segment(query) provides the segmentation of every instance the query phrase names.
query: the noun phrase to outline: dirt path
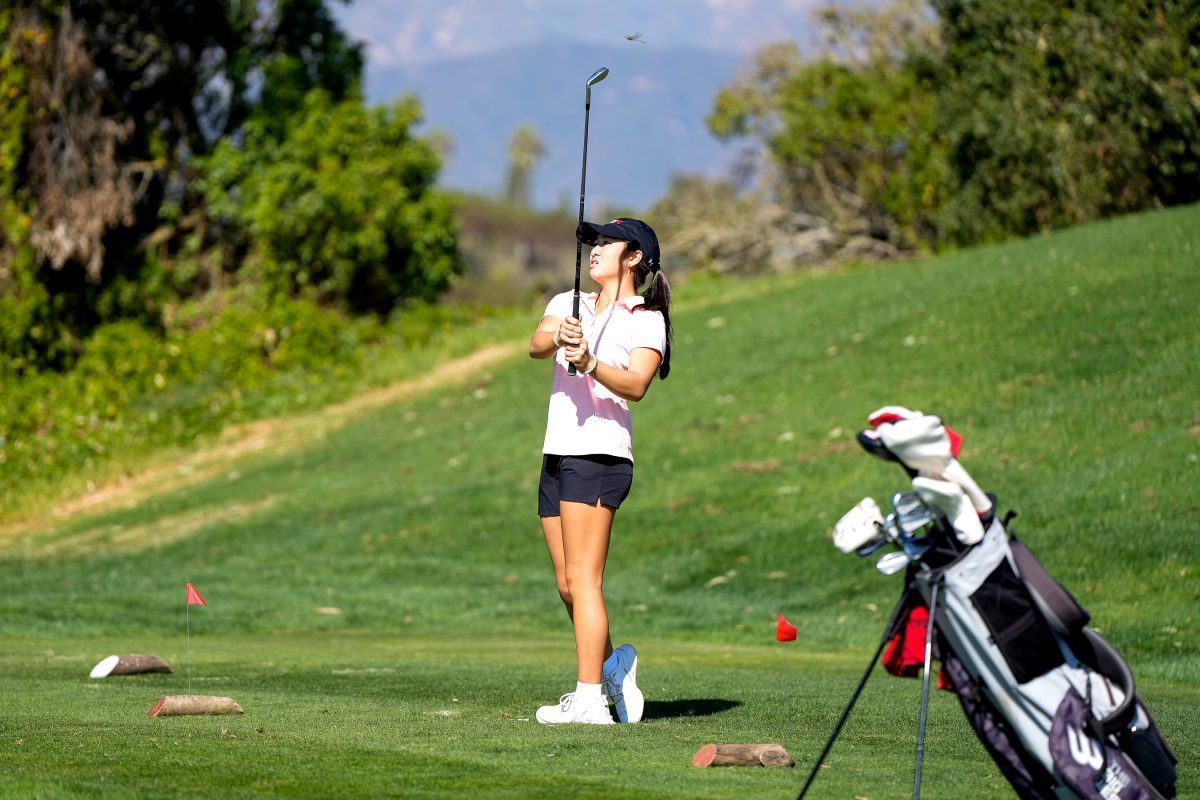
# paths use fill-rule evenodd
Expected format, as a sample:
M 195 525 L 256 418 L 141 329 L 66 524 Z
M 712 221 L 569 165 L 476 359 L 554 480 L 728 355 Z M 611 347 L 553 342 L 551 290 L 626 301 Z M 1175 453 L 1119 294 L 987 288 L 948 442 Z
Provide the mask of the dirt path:
M 488 346 L 463 358 L 447 362 L 424 376 L 359 394 L 343 402 L 297 417 L 269 419 L 231 427 L 223 431 L 213 445 L 162 460 L 135 474 L 114 479 L 90 488 L 85 494 L 61 502 L 41 512 L 0 524 L 0 548 L 39 529 L 48 529 L 74 518 L 122 506 L 131 506 L 152 495 L 176 490 L 230 471 L 238 459 L 259 452 L 285 453 L 320 438 L 371 411 L 446 386 L 476 378 L 488 367 L 515 357 L 523 349 L 518 343 Z

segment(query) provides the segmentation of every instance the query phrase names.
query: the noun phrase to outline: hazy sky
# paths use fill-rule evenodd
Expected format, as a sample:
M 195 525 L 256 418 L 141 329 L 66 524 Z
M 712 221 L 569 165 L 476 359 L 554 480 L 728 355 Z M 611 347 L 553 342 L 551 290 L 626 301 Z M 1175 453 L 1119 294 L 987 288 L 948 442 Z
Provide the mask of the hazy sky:
M 405 91 L 415 91 L 423 101 L 426 129 L 447 132 L 455 145 L 438 180 L 443 186 L 488 194 L 500 193 L 507 163 L 506 140 L 519 123 L 532 124 L 545 140 L 546 154 L 533 179 L 533 203 L 549 208 L 574 195 L 579 179 L 578 81 L 601 62 L 615 69 L 604 90 L 610 98 L 625 90 L 629 104 L 644 114 L 635 165 L 622 160 L 626 173 L 620 182 L 604 178 L 602 170 L 618 161 L 611 151 L 630 139 L 622 120 L 598 110 L 592 121 L 592 196 L 643 208 L 666 191 L 672 174 L 685 173 L 721 174 L 736 150 L 715 141 L 704 123 L 718 89 L 763 45 L 780 41 L 811 42 L 813 11 L 830 0 L 355 0 L 348 6 L 333 0 L 329 6 L 350 37 L 366 44 L 365 92 L 369 102 L 388 103 Z M 455 69 L 446 63 L 531 48 L 546 47 L 545 71 L 530 73 L 527 52 L 518 59 L 495 61 L 503 80 L 523 80 L 525 91 L 492 92 L 496 82 L 473 78 L 459 91 L 449 91 L 430 76 Z M 673 94 L 657 114 L 647 109 L 645 99 L 668 90 Z M 636 33 L 644 44 L 625 41 Z M 831 0 L 840 3 L 878 0 Z
M 811 12 L 826 0 L 550 0 L 355 0 L 349 7 L 333 2 L 334 13 L 353 38 L 367 43 L 369 68 L 482 54 L 507 47 L 547 41 L 570 41 L 620 43 L 626 35 L 640 33 L 647 46 L 713 48 L 749 54 L 764 43 L 785 39 L 806 40 L 811 29 Z

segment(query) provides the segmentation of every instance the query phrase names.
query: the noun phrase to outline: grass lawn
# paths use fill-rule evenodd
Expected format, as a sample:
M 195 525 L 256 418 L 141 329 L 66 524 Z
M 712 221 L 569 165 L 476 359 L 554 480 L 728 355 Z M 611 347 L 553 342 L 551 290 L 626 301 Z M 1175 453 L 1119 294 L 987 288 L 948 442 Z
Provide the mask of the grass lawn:
M 110 796 L 155 798 L 177 796 L 444 797 L 462 793 L 493 797 L 794 797 L 865 666 L 864 658 L 809 653 L 790 645 L 753 646 L 652 640 L 644 642 L 647 715 L 638 726 L 547 728 L 529 720 L 531 708 L 545 699 L 545 688 L 564 682 L 564 638 L 450 637 L 383 636 L 365 632 L 193 637 L 193 691 L 235 697 L 248 711 L 243 717 L 145 718 L 145 712 L 160 694 L 187 694 L 186 654 L 165 639 L 159 653 L 182 669 L 177 673 L 88 681 L 87 670 L 111 649 L 145 648 L 146 639 L 71 639 L 59 642 L 62 652 L 22 643 L 26 655 L 4 657 L 5 689 L 23 711 L 6 726 L 4 796 L 55 797 Z M 882 675 L 873 678 L 813 788 L 813 797 L 896 797 L 910 794 L 921 684 Z M 925 797 L 1005 797 L 1010 792 L 975 740 L 953 696 L 937 692 L 932 698 L 923 786 Z M 706 742 L 782 741 L 800 762 L 794 770 L 692 768 L 691 755 Z M 1178 705 L 1197 706 L 1200 688 L 1145 685 L 1170 728 L 1185 718 L 1168 710 Z
M 87 496 L 0 522 L 0 797 L 459 797 L 793 798 L 866 665 L 901 584 L 831 546 L 829 528 L 855 502 L 906 488 L 902 471 L 861 454 L 852 437 L 878 405 L 902 404 L 940 414 L 967 439 L 961 461 L 1005 509 L 1018 508 L 1017 531 L 1094 615 L 1094 625 L 1128 657 L 1149 705 L 1180 756 L 1180 797 L 1200 787 L 1200 552 L 1194 534 L 1200 507 L 1200 206 L 1124 219 L 925 261 L 740 282 L 694 281 L 679 287 L 675 370 L 635 409 L 638 467 L 633 494 L 618 517 L 606 586 L 615 639 L 639 646 L 648 720 L 615 729 L 548 729 L 526 720 L 573 685 L 573 649 L 535 519 L 536 476 L 549 380 L 548 365 L 523 357 L 523 337 L 422 385 L 328 412 L 246 426 L 201 452 L 163 455 L 126 480 L 106 483 Z M 809 797 L 891 798 L 910 794 L 921 684 L 880 674 L 873 678 Z M 1012 797 L 948 693 L 932 697 L 923 797 Z M 234 696 L 247 710 L 243 717 L 146 719 L 156 697 L 187 692 L 184 583 L 194 582 L 210 605 L 191 609 L 193 691 Z M 705 742 L 783 743 L 799 763 L 795 770 L 694 769 L 689 758 Z M 174 665 L 175 673 L 91 681 L 86 674 L 104 655 L 155 652 Z M 800 628 L 795 644 L 771 641 L 779 612 Z

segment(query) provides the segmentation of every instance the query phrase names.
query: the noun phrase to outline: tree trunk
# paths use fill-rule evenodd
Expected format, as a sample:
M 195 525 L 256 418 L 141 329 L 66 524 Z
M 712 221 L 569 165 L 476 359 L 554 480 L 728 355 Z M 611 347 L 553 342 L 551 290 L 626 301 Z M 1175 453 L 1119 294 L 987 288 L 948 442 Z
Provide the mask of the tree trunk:
M 769 744 L 707 744 L 699 749 L 692 760 L 693 766 L 701 767 L 716 766 L 747 766 L 792 767 L 795 762 L 782 745 L 771 743 Z

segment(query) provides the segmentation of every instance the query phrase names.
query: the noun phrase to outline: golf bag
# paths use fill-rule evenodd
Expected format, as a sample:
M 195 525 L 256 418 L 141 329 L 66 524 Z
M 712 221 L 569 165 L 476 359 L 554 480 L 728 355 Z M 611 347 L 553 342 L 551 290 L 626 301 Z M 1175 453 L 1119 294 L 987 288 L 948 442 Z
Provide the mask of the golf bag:
M 1138 693 L 1129 666 L 1113 647 L 1088 626 L 1089 616 L 1008 527 L 1015 513 L 1002 520 L 995 515 L 995 496 L 981 492 L 956 459 L 962 440 L 934 417 L 890 406 L 875 413 L 857 440 L 872 454 L 899 463 L 909 473 L 914 491 L 893 495 L 894 512 L 885 519 L 869 498 L 844 517 L 833 534 L 839 549 L 865 556 L 889 543 L 901 548 L 880 558 L 879 570 L 888 574 L 905 569 L 905 593 L 889 628 L 893 638 L 884 663 L 894 674 L 916 674 L 922 665 L 913 663 L 919 651 L 903 640 L 915 634 L 931 644 L 931 655 L 942 662 L 939 686 L 953 689 L 976 734 L 1019 797 L 1031 800 L 1074 798 L 1081 800 L 1158 800 L 1175 797 L 1177 759 Z M 924 730 L 923 704 L 921 740 L 918 746 L 917 795 Z

